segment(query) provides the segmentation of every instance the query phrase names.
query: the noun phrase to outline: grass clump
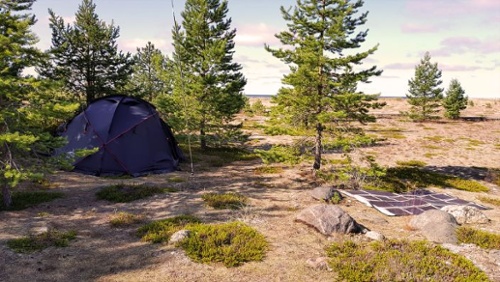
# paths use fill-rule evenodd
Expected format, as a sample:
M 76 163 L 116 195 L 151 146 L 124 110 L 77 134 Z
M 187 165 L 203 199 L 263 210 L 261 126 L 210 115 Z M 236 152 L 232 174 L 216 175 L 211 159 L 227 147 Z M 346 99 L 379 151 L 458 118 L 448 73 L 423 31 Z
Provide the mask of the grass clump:
M 347 152 L 353 151 L 353 148 L 356 148 L 372 146 L 380 139 L 370 135 L 360 134 L 344 134 L 332 139 L 328 139 L 324 140 L 323 145 L 323 149 L 328 151 L 329 150 Z
M 408 161 L 398 161 L 395 163 L 399 166 L 406 167 L 424 167 L 428 164 L 426 162 L 418 160 L 410 160 Z
M 484 249 L 500 249 L 500 234 L 497 234 L 485 231 L 463 226 L 456 229 L 457 238 L 460 243 L 470 244 L 474 244 Z
M 254 229 L 240 222 L 229 222 L 231 223 L 216 224 L 212 225 L 200 224 L 190 225 L 187 229 L 191 231 L 191 235 L 187 238 L 180 242 L 180 245 L 191 259 L 197 262 L 206 263 L 222 263 L 227 267 L 235 267 L 249 261 L 262 261 L 268 248 L 268 244 L 264 236 Z
M 257 174 L 276 174 L 281 173 L 283 172 L 283 168 L 279 166 L 270 166 L 266 165 L 264 166 L 263 166 L 256 168 L 254 172 Z
M 351 241 L 333 244 L 327 248 L 327 254 L 330 259 L 330 265 L 338 274 L 341 281 L 490 281 L 485 273 L 464 257 L 453 253 L 438 245 L 432 245 L 425 241 L 409 241 L 389 240 L 384 242 L 377 242 L 358 244 Z
M 486 192 L 490 190 L 485 186 L 473 180 L 464 179 L 449 175 L 425 170 L 418 167 L 401 166 L 399 167 L 395 167 L 387 168 L 386 174 L 380 177 L 378 186 L 382 187 L 385 190 L 393 192 L 406 192 L 410 189 L 417 188 L 425 188 L 431 186 L 442 188 L 452 188 L 472 192 Z
M 31 253 L 45 249 L 52 246 L 59 247 L 64 247 L 68 246 L 70 241 L 75 239 L 77 234 L 76 231 L 71 231 L 63 232 L 55 230 L 49 230 L 49 231 L 34 235 L 27 236 L 22 238 L 14 239 L 7 241 L 7 246 L 16 252 L 21 253 Z
M 100 199 L 118 203 L 130 202 L 141 199 L 146 198 L 158 194 L 178 191 L 172 188 L 164 187 L 159 187 L 143 185 L 133 185 L 117 184 L 104 187 L 95 194 Z
M 42 203 L 51 201 L 55 199 L 64 197 L 64 193 L 60 192 L 36 191 L 28 192 L 30 191 L 20 191 L 12 193 L 12 205 L 8 208 L 4 206 L 3 201 L 0 201 L 0 211 L 5 210 L 22 210 L 36 205 Z
M 154 221 L 139 228 L 136 234 L 144 241 L 155 243 L 168 243 L 172 235 L 176 232 L 185 228 L 189 224 L 198 223 L 202 222 L 197 218 L 190 215 L 180 215 L 174 217 L 156 221 Z
M 487 197 L 479 197 L 478 199 L 483 202 L 486 203 L 491 204 L 496 206 L 500 206 L 500 199 L 493 198 Z
M 138 215 L 126 212 L 118 212 L 111 217 L 110 222 L 111 226 L 116 227 L 122 227 L 131 225 L 139 223 L 143 221 L 144 220 L 144 216 L 142 215 Z
M 255 152 L 262 160 L 265 164 L 278 163 L 284 163 L 288 164 L 293 165 L 300 163 L 302 159 L 300 149 L 294 146 L 274 146 L 268 150 L 262 150 L 256 149 Z
M 208 206 L 212 207 L 216 209 L 239 209 L 244 206 L 245 206 L 248 200 L 246 196 L 236 193 L 231 192 L 229 193 L 209 193 L 202 195 L 202 198 Z

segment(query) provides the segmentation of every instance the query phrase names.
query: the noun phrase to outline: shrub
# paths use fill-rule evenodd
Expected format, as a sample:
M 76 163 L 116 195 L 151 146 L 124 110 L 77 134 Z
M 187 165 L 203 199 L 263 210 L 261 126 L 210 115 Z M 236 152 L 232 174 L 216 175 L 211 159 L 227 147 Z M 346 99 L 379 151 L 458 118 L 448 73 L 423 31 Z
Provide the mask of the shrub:
M 191 235 L 179 244 L 190 258 L 197 262 L 208 263 L 221 262 L 227 267 L 235 267 L 249 261 L 262 261 L 268 248 L 268 244 L 264 236 L 252 228 L 240 222 L 232 222 L 228 223 L 211 225 L 198 224 L 190 225 L 187 229 L 191 231 Z
M 257 149 L 255 152 L 262 160 L 265 164 L 276 163 L 284 163 L 293 165 L 300 163 L 301 159 L 301 153 L 298 147 L 283 146 L 273 146 L 270 150 L 261 150 Z
M 391 167 L 386 170 L 386 175 L 380 177 L 380 186 L 389 191 L 396 192 L 405 192 L 413 188 L 433 186 L 441 188 L 447 188 L 449 187 L 461 190 L 473 192 L 486 192 L 490 190 L 487 187 L 475 181 L 460 178 L 453 176 L 425 170 L 418 167 L 411 167 L 403 166 L 401 167 Z
M 42 250 L 46 248 L 54 246 L 57 247 L 65 247 L 69 245 L 69 241 L 76 239 L 76 231 L 63 232 L 55 230 L 50 230 L 39 234 L 16 239 L 14 239 L 7 241 L 7 246 L 16 252 L 21 253 L 30 253 Z
M 423 161 L 417 160 L 410 160 L 408 161 L 398 161 L 395 163 L 399 166 L 408 167 L 424 167 L 428 164 Z
M 110 220 L 110 224 L 115 227 L 119 227 L 126 226 L 142 222 L 144 220 L 144 216 L 140 215 L 136 215 L 131 213 L 125 212 L 119 212 L 115 214 L 114 214 Z
M 323 146 L 324 150 L 330 150 L 346 152 L 350 152 L 355 148 L 371 146 L 377 142 L 377 138 L 369 135 L 359 134 L 355 134 L 353 135 L 342 135 L 332 139 L 324 141 Z
M 272 166 L 264 165 L 266 166 L 261 166 L 256 168 L 255 171 L 256 174 L 276 174 L 281 173 L 283 172 L 283 168 L 279 166 Z
M 129 202 L 149 197 L 153 195 L 158 194 L 172 192 L 178 191 L 172 188 L 164 187 L 158 187 L 143 185 L 133 185 L 117 184 L 104 187 L 95 194 L 100 199 L 107 200 L 113 202 L 121 203 L 125 202 Z
M 500 249 L 500 234 L 497 234 L 481 230 L 474 229 L 469 227 L 461 226 L 456 230 L 457 238 L 460 243 L 470 244 L 474 244 L 482 248 L 487 249 Z
M 486 203 L 488 203 L 496 206 L 500 206 L 500 199 L 485 197 L 479 197 L 478 199 L 483 202 Z
M 36 205 L 42 203 L 51 201 L 55 199 L 64 197 L 64 193 L 60 192 L 37 191 L 31 192 L 19 192 L 21 191 L 12 193 L 12 205 L 8 208 L 4 207 L 3 201 L 0 201 L 0 211 L 5 210 L 20 210 L 28 208 Z
M 155 243 L 168 243 L 172 235 L 176 232 L 183 229 L 186 225 L 194 223 L 200 223 L 199 219 L 193 216 L 189 215 L 180 215 L 174 217 L 156 221 L 150 223 L 145 225 L 138 229 L 137 234 L 144 241 Z
M 226 193 L 222 194 L 218 193 L 207 193 L 202 196 L 202 198 L 208 206 L 212 207 L 216 209 L 238 209 L 244 206 L 248 200 L 248 198 L 238 193 Z
M 438 245 L 434 246 L 425 241 L 410 241 L 388 240 L 387 241 L 358 244 L 351 241 L 346 241 L 342 243 L 335 243 L 327 248 L 327 254 L 330 259 L 329 264 L 338 274 L 339 280 L 350 281 L 488 281 L 488 277 L 471 262 L 464 257 L 453 253 Z

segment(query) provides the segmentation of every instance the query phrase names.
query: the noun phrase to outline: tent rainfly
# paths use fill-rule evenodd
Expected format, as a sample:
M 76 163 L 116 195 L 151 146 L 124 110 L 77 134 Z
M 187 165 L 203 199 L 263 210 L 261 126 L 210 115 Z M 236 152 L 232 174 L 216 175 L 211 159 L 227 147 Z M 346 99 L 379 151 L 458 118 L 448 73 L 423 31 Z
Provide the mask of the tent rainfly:
M 179 161 L 184 157 L 179 148 L 170 128 L 160 117 L 153 105 L 141 99 L 120 95 L 113 95 L 94 100 L 87 108 L 73 118 L 65 127 L 61 135 L 67 138 L 68 142 L 65 146 L 55 151 L 57 155 L 64 154 L 74 155 L 76 150 L 98 148 L 97 152 L 82 158 L 77 159 L 74 163 L 74 171 L 98 176 L 115 175 L 130 175 L 135 177 L 153 173 L 165 173 L 177 170 Z

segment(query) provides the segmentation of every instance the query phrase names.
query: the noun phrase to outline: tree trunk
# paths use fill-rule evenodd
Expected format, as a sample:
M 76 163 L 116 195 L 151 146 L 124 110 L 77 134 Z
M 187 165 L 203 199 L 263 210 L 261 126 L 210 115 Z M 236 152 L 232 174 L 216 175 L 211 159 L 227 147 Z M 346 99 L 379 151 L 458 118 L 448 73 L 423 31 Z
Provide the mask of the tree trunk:
M 2 188 L 3 202 L 5 207 L 8 208 L 10 207 L 12 203 L 12 199 L 9 187 L 7 184 L 3 184 Z
M 320 169 L 321 165 L 322 142 L 322 135 L 323 127 L 321 123 L 318 123 L 316 127 L 315 149 L 315 159 L 314 163 L 313 168 L 317 170 Z
M 203 122 L 201 122 L 200 127 L 200 145 L 202 150 L 203 150 L 207 149 L 207 145 L 206 138 L 205 129 L 204 131 L 205 123 Z

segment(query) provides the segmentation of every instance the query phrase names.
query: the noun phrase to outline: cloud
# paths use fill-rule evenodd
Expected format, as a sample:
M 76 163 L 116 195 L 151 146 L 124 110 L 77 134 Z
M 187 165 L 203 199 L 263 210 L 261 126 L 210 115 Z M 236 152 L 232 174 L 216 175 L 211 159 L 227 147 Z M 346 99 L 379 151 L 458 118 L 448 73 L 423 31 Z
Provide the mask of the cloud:
M 453 72 L 469 72 L 478 70 L 485 69 L 485 68 L 478 66 L 460 65 L 450 65 L 442 64 L 444 65 L 439 65 L 439 67 L 442 71 Z
M 500 9 L 500 1 L 496 0 L 408 0 L 406 3 L 406 10 L 412 13 L 416 13 L 427 17 L 432 16 L 436 16 L 445 17 L 478 14 L 497 14 Z
M 441 47 L 438 49 L 431 52 L 431 54 L 438 56 L 450 56 L 456 54 L 472 53 L 479 54 L 487 54 L 500 53 L 500 38 L 491 38 L 482 40 L 474 37 L 450 37 L 445 39 L 440 42 Z
M 258 47 L 263 48 L 264 44 L 275 45 L 279 44 L 279 40 L 273 36 L 281 31 L 264 23 L 258 24 L 248 24 L 237 27 L 237 34 L 235 40 L 237 46 Z
M 415 69 L 415 66 L 417 66 L 413 63 L 392 63 L 394 64 L 389 64 L 384 66 L 382 69 L 387 69 L 402 70 Z

